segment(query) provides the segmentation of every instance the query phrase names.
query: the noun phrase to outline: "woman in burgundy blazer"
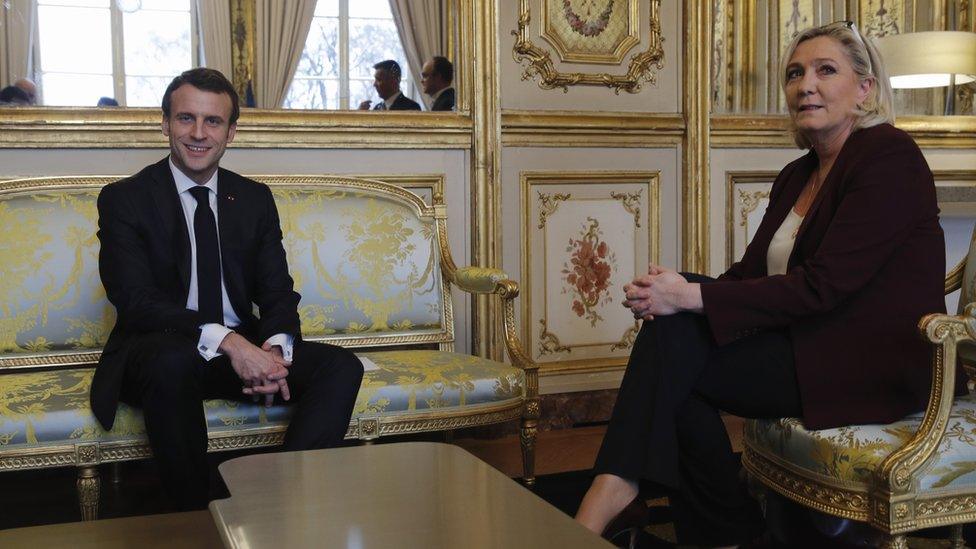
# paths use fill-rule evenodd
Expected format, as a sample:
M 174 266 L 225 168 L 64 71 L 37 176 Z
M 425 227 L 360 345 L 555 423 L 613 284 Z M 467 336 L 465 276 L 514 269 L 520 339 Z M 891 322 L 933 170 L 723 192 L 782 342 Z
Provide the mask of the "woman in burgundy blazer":
M 738 465 L 719 414 L 721 409 L 745 417 L 801 417 L 808 428 L 817 429 L 855 423 L 888 423 L 925 407 L 930 384 L 929 351 L 915 329 L 922 315 L 944 311 L 943 284 L 945 254 L 932 175 L 918 147 L 906 133 L 893 127 L 891 90 L 879 55 L 848 21 L 800 32 L 787 51 L 781 72 L 795 139 L 809 153 L 786 166 L 774 182 L 765 216 L 742 259 L 716 280 L 655 266 L 625 287 L 625 306 L 645 322 L 635 345 L 594 471 L 597 475 L 577 514 L 577 521 L 609 537 L 619 531 L 617 517 L 640 516 L 647 508 L 637 494 L 640 480 L 653 481 L 667 488 L 679 541 L 706 546 L 735 545 L 760 533 L 763 526 L 758 510 L 738 482 Z

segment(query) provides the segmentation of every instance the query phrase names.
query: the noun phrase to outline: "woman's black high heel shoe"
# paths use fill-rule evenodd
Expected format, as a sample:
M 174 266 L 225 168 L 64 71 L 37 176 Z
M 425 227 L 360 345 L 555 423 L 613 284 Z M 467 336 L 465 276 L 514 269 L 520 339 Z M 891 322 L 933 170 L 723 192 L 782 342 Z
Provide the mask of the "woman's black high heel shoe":
M 634 549 L 639 532 L 647 525 L 649 518 L 649 509 L 644 498 L 638 495 L 608 523 L 601 536 L 614 544 L 618 544 L 625 534 L 628 536 L 628 549 Z

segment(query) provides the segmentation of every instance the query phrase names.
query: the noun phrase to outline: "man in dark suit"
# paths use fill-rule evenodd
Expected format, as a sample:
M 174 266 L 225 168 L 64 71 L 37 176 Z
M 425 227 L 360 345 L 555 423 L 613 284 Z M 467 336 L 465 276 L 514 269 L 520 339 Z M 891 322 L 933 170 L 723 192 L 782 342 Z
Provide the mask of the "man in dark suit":
M 424 93 L 431 97 L 433 101 L 430 111 L 453 111 L 455 107 L 455 91 L 452 85 L 454 74 L 453 64 L 447 58 L 440 56 L 435 56 L 423 66 L 421 74 L 421 82 Z
M 185 72 L 173 80 L 162 99 L 162 130 L 171 143 L 169 157 L 103 189 L 98 198 L 101 279 L 109 299 L 117 311 L 117 319 L 95 373 L 91 391 L 91 407 L 103 427 L 112 428 L 119 399 L 143 409 L 149 440 L 168 496 L 176 509 L 204 508 L 208 501 L 207 430 L 202 402 L 206 398 L 261 398 L 267 403 L 297 402 L 284 442 L 285 451 L 337 446 L 344 438 L 364 370 L 352 352 L 333 346 L 302 341 L 297 306 L 300 299 L 289 276 L 276 207 L 268 187 L 217 166 L 235 134 L 240 102 L 232 85 L 217 71 L 201 68 Z
M 402 94 L 400 86 L 402 72 L 399 64 L 394 60 L 385 60 L 374 65 L 374 87 L 381 100 L 371 110 L 422 110 L 419 104 Z M 368 99 L 359 104 L 359 110 L 369 110 L 371 103 Z

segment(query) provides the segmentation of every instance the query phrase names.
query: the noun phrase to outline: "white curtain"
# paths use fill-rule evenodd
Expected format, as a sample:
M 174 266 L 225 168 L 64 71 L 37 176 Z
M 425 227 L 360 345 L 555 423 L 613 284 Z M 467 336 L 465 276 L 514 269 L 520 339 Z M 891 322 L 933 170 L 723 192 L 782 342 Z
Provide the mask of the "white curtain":
M 255 58 L 254 93 L 257 108 L 279 108 L 282 104 L 295 72 L 308 35 L 315 9 L 316 0 L 256 0 Z
M 453 57 L 446 51 L 447 38 L 444 32 L 444 13 L 441 0 L 389 0 L 398 31 L 409 65 L 410 72 L 419 80 L 423 64 L 435 56 Z M 423 96 L 424 103 L 429 107 L 430 97 Z
M 231 34 L 230 5 L 229 0 L 197 0 L 198 26 L 200 37 L 200 42 L 203 47 L 205 66 L 220 71 L 229 79 L 233 79 L 232 70 L 232 41 Z
M 36 25 L 36 3 L 31 0 L 7 0 L 0 4 L 5 5 L 0 22 L 3 27 L 1 47 L 4 51 L 0 55 L 0 87 L 9 85 L 21 78 L 34 78 L 32 56 Z

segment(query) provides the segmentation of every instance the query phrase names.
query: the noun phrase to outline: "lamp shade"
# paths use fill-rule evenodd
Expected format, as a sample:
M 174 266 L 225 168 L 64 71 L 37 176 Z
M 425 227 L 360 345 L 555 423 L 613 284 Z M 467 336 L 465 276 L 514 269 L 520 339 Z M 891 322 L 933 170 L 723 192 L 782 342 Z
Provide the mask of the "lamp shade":
M 893 88 L 919 88 L 942 87 L 950 85 L 951 75 L 956 75 L 955 84 L 962 84 L 976 80 L 976 33 L 957 31 L 930 31 L 886 36 L 875 40 L 883 58 Z

